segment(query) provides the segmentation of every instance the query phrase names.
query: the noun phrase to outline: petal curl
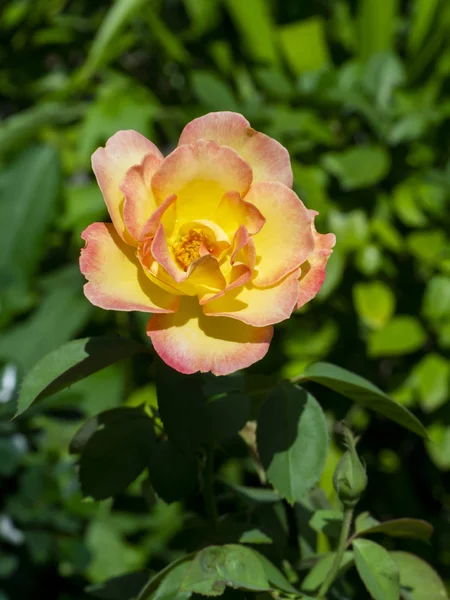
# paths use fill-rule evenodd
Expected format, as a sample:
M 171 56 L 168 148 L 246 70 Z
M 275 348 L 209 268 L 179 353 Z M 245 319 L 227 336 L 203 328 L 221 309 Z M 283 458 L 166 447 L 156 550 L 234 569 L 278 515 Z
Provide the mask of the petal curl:
M 151 253 L 155 260 L 163 267 L 176 283 L 180 283 L 186 280 L 189 273 L 180 267 L 170 251 L 164 227 L 161 223 L 157 229 L 151 245 Z
M 124 130 L 118 132 L 108 139 L 105 147 L 98 148 L 92 156 L 92 167 L 106 203 L 111 219 L 119 235 L 127 242 L 133 242 L 125 228 L 123 216 L 124 193 L 119 189 L 129 167 L 140 164 L 145 155 L 150 154 L 154 156 L 156 160 L 162 162 L 163 156 L 155 145 L 138 132 L 131 130 Z
M 254 287 L 251 282 L 243 287 L 228 291 L 220 297 L 205 304 L 203 308 L 205 315 L 229 317 L 239 320 L 247 324 L 259 327 L 275 324 L 289 318 L 296 307 L 300 289 L 299 276 L 299 271 L 295 271 L 281 282 L 271 287 L 261 288 Z
M 89 281 L 84 287 L 84 292 L 90 303 L 105 309 L 162 313 L 168 313 L 176 310 L 178 303 L 178 297 L 167 292 L 151 281 L 145 274 L 136 256 L 135 249 L 123 242 L 112 224 L 106 223 L 94 223 L 84 230 L 81 237 L 86 241 L 86 246 L 81 250 L 80 263 L 80 270 Z
M 259 232 L 265 223 L 265 218 L 255 206 L 242 199 L 240 195 L 236 192 L 231 191 L 226 193 L 219 203 L 215 217 L 215 220 L 225 232 L 233 234 L 237 230 L 239 226 L 245 226 L 249 233 L 253 235 Z
M 157 207 L 143 226 L 140 233 L 140 242 L 152 238 L 153 238 L 160 224 L 162 223 L 164 227 L 171 231 L 174 225 L 176 216 L 176 210 L 175 205 L 176 199 L 176 195 L 171 195 L 164 202 Z
M 203 140 L 193 144 L 179 146 L 166 158 L 152 178 L 152 187 L 155 197 L 159 203 L 172 194 L 177 194 L 177 217 L 180 223 L 202 219 L 212 220 L 218 205 L 223 195 L 228 191 L 233 190 L 243 195 L 248 191 L 252 181 L 252 172 L 250 166 L 231 148 L 220 146 L 215 142 Z
M 289 188 L 279 183 L 271 182 L 253 184 L 245 199 L 255 205 L 266 218 L 266 222 L 261 231 L 253 237 L 255 243 L 257 259 L 256 269 L 257 273 L 253 281 L 254 285 L 261 287 L 269 286 L 274 284 L 305 262 L 314 249 L 314 240 L 311 225 L 311 217 L 308 211 L 296 194 Z
M 194 120 L 187 124 L 180 137 L 179 145 L 192 143 L 202 139 L 215 141 L 219 144 L 231 147 L 250 164 L 253 171 L 253 181 L 277 181 L 291 187 L 293 183 L 293 175 L 288 151 L 277 141 L 262 133 L 255 131 L 244 117 L 237 113 L 224 111 L 210 113 Z
M 312 217 L 312 229 L 315 245 L 313 253 L 309 256 L 307 261 L 301 266 L 300 289 L 300 293 L 297 305 L 297 309 L 303 306 L 317 295 L 325 279 L 326 271 L 326 265 L 335 245 L 337 239 L 333 233 L 321 234 L 316 231 L 314 220 L 318 213 L 317 211 L 309 210 Z
M 151 188 L 151 178 L 161 163 L 161 159 L 153 154 L 148 154 L 143 159 L 141 164 L 132 166 L 126 173 L 124 178 L 120 186 L 120 190 L 124 193 L 125 198 L 123 208 L 123 218 L 126 229 L 137 242 L 140 238 L 143 227 L 157 207 Z
M 164 362 L 181 373 L 190 374 L 197 372 L 211 372 L 216 375 L 226 375 L 247 367 L 263 358 L 267 352 L 273 333 L 272 326 L 256 328 L 235 320 L 222 317 L 206 317 L 195 299 L 185 297 L 181 299 L 179 310 L 171 315 L 153 315 L 149 321 L 147 331 L 155 349 Z

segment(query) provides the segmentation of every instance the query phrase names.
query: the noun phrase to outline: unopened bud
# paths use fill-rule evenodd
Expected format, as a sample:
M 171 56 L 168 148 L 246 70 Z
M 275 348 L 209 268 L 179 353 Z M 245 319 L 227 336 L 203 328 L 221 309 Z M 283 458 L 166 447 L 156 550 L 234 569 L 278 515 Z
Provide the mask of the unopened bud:
M 355 506 L 367 485 L 367 479 L 366 470 L 356 451 L 356 441 L 348 427 L 344 423 L 343 428 L 344 441 L 346 449 L 337 466 L 333 476 L 333 484 L 339 498 L 345 507 L 351 508 Z

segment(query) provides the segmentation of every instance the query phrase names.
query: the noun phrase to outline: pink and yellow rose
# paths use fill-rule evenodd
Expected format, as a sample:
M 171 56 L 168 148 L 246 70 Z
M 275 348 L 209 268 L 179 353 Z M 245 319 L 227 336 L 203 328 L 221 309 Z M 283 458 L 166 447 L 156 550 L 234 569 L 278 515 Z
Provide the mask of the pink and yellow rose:
M 293 176 L 288 151 L 275 140 L 254 130 L 243 116 L 230 112 L 217 112 L 195 119 L 186 126 L 174 151 L 165 158 L 155 145 L 136 131 L 119 131 L 93 154 L 92 165 L 113 223 L 93 223 L 82 233 L 87 246 L 81 251 L 80 267 L 88 282 L 84 288 L 86 297 L 95 305 L 105 309 L 153 313 L 146 329 L 156 351 L 167 364 L 182 373 L 209 372 L 225 375 L 258 361 L 266 354 L 273 334 L 273 325 L 284 320 L 316 295 L 324 281 L 326 264 L 335 242 L 334 234 L 318 234 L 313 223 L 317 212 L 307 209 L 292 189 Z

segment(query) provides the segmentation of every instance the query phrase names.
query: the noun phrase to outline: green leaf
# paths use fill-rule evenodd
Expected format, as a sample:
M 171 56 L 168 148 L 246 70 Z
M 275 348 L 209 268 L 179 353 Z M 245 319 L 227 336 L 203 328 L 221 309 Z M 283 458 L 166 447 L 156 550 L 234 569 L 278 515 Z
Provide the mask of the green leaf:
M 445 404 L 449 396 L 450 380 L 450 362 L 438 354 L 431 353 L 426 355 L 413 369 L 411 375 L 414 387 L 418 393 L 422 410 L 427 413 L 435 411 L 444 404 Z
M 233 93 L 229 86 L 215 74 L 204 71 L 193 71 L 191 81 L 194 93 L 201 104 L 214 111 L 224 111 L 222 110 L 234 111 L 238 110 L 237 103 Z
M 354 537 L 359 537 L 374 533 L 382 533 L 391 537 L 414 538 L 428 543 L 433 533 L 433 528 L 428 522 L 419 519 L 405 518 L 401 518 L 371 525 L 365 528 L 359 528 Z
M 356 533 L 380 524 L 380 521 L 376 520 L 369 512 L 365 511 L 356 517 L 354 525 Z
M 358 316 L 369 326 L 376 329 L 385 326 L 395 311 L 395 296 L 389 287 L 384 283 L 380 281 L 375 281 L 367 283 L 359 283 L 354 285 L 353 290 L 353 299 Z
M 250 549 L 257 558 L 262 565 L 267 579 L 273 588 L 289 594 L 298 594 L 298 592 L 291 584 L 287 579 L 283 573 L 266 557 L 254 549 Z
M 239 537 L 238 541 L 243 544 L 272 544 L 273 542 L 272 538 L 270 537 L 261 530 L 256 528 L 248 529 L 242 532 Z
M 188 376 L 178 373 L 166 365 L 161 361 L 157 361 L 156 383 L 159 412 L 164 424 L 164 428 L 170 440 L 180 451 L 194 454 L 203 440 L 205 428 L 205 400 L 202 377 L 198 374 Z
M 424 561 L 416 556 L 406 552 L 395 551 L 390 554 L 400 573 L 400 582 L 402 589 L 408 592 L 408 597 L 412 600 L 448 600 L 449 597 L 443 582 L 433 568 Z
M 360 209 L 356 209 L 349 212 L 345 213 L 332 209 L 329 213 L 329 220 L 331 229 L 339 240 L 339 248 L 344 251 L 356 250 L 366 246 L 368 241 L 369 229 L 369 225 L 366 213 Z M 335 255 L 334 251 L 331 258 Z
M 118 75 L 109 75 L 99 88 L 95 98 L 89 105 L 79 131 L 78 149 L 82 163 L 88 162 L 91 154 L 95 149 L 117 131 L 121 129 L 134 129 L 151 137 L 153 131 L 149 128 L 149 124 L 159 107 L 159 102 L 147 88 L 138 84 L 132 78 Z M 103 199 L 97 185 L 91 183 L 92 187 L 83 186 L 81 190 L 86 190 L 88 199 L 77 198 L 81 194 L 76 194 L 72 202 L 72 213 L 82 211 L 93 210 Z M 97 202 L 93 199 L 96 192 Z M 74 195 L 73 187 L 70 193 Z M 78 200 L 80 204 L 73 204 Z
M 0 124 L 0 156 L 6 155 L 11 152 L 24 147 L 34 138 L 39 131 L 50 125 L 62 125 L 78 118 L 82 115 L 85 109 L 85 105 L 81 103 L 75 103 L 73 99 L 67 104 L 60 102 L 43 102 L 35 103 L 29 108 L 16 113 L 5 119 Z M 38 153 L 43 151 L 56 154 L 52 148 L 41 146 L 27 151 L 13 164 L 16 164 L 21 161 L 23 157 L 27 156 L 31 157 L 34 153 Z M 37 163 L 35 172 L 39 171 Z M 23 179 L 22 186 L 27 185 Z M 3 207 L 9 211 L 10 206 Z M 29 227 L 34 225 L 30 222 Z M 57 165 L 59 169 L 59 159 Z M 31 255 L 29 258 L 34 259 Z
M 80 339 L 69 342 L 43 357 L 29 372 L 25 377 L 22 383 L 18 404 L 17 415 L 21 414 L 34 402 L 55 393 L 68 386 L 118 361 L 132 356 L 139 352 L 149 352 L 146 347 L 131 340 L 117 336 L 102 336 Z
M 427 319 L 438 324 L 443 319 L 450 317 L 450 277 L 443 275 L 435 275 L 428 281 L 423 299 L 422 312 Z
M 387 551 L 381 546 L 369 540 L 358 539 L 353 541 L 352 545 L 354 553 L 354 558 L 357 570 L 367 589 L 375 600 L 399 600 L 400 596 L 400 579 L 399 570 L 396 564 Z
M 88 579 L 95 582 L 101 581 L 133 571 L 143 569 L 143 556 L 121 535 L 115 519 L 100 515 L 100 510 L 95 518 L 91 517 L 83 537 L 84 543 L 77 539 L 78 543 L 68 555 L 66 559 L 79 564 L 78 568 L 86 573 Z M 71 536 L 64 535 L 66 544 L 75 537 L 72 532 Z M 82 561 L 76 554 L 84 554 Z M 61 542 L 56 548 L 64 548 Z
M 181 585 L 181 590 L 194 592 L 208 596 L 218 596 L 222 594 L 227 586 L 255 591 L 263 591 L 271 589 L 263 567 L 256 553 L 247 547 L 235 543 L 222 546 L 209 546 L 198 553 L 188 569 Z
M 161 18 L 158 11 L 150 6 L 146 6 L 145 15 L 152 37 L 159 42 L 165 52 L 171 59 L 183 64 L 188 63 L 190 58 L 185 46 L 176 34 L 173 33 L 170 28 L 166 26 L 165 19 Z
M 328 444 L 328 433 L 325 419 L 322 409 L 315 399 L 303 389 L 285 381 L 281 383 L 269 393 L 259 412 L 257 430 L 257 445 L 259 454 L 269 480 L 278 492 L 292 504 L 299 500 L 317 483 L 324 468 Z
M 56 149 L 50 146 L 35 146 L 22 153 L 11 165 L 0 174 L 0 272 L 20 270 L 28 274 L 35 269 L 45 249 L 44 237 L 54 215 L 61 179 L 59 158 Z
M 140 572 L 130 573 L 113 578 L 101 583 L 88 586 L 85 590 L 93 596 L 102 600 L 131 600 L 136 597 L 148 580 L 149 576 L 147 572 L 141 571 Z
M 233 485 L 229 483 L 224 482 L 227 486 L 233 490 L 237 495 L 245 500 L 250 504 L 268 503 L 279 502 L 281 498 L 277 492 L 269 488 L 253 487 L 237 485 Z
M 186 573 L 190 566 L 191 562 L 189 561 L 185 561 L 173 567 L 162 580 L 156 591 L 152 596 L 152 600 L 187 600 L 192 596 L 191 592 L 181 591 L 180 589 Z
M 438 468 L 442 470 L 450 470 L 450 426 L 447 426 L 440 422 L 435 422 L 429 426 L 428 431 L 429 439 L 427 443 L 427 452 L 431 459 Z
M 53 283 L 45 292 L 36 310 L 28 317 L 0 335 L 0 359 L 10 360 L 18 366 L 21 374 L 26 373 L 39 360 L 46 354 L 72 338 L 83 329 L 93 310 L 92 306 L 86 299 L 82 293 L 82 277 L 77 267 L 71 266 L 51 274 Z M 41 277 L 41 286 L 43 281 Z
M 87 440 L 82 451 L 79 473 L 83 495 L 99 499 L 103 499 L 113 496 L 122 491 L 137 478 L 147 465 L 156 440 L 152 421 L 143 410 L 132 408 L 121 408 L 108 411 L 99 416 L 97 420 L 99 427 Z
M 116 50 L 116 45 L 117 37 L 121 29 L 125 27 L 131 18 L 145 2 L 145 0 L 115 0 L 115 1 L 104 18 L 93 42 L 86 60 L 77 76 L 76 81 L 81 83 L 90 78 L 100 66 L 103 66 Z
M 290 80 L 281 70 L 270 68 L 261 67 L 255 70 L 254 74 L 260 86 L 272 96 L 283 99 L 288 98 L 293 94 L 293 86 Z
M 369 187 L 379 182 L 385 178 L 390 169 L 390 157 L 385 148 L 380 146 L 370 145 L 353 147 L 339 153 L 334 152 L 325 154 L 322 160 L 324 168 L 334 175 L 339 179 L 341 185 L 344 190 L 350 190 Z
M 411 233 L 407 238 L 407 245 L 410 252 L 418 261 L 428 267 L 439 266 L 441 265 L 446 253 L 448 241 L 445 232 L 440 229 L 429 229 L 425 231 L 419 231 Z
M 224 547 L 216 546 L 210 546 L 199 552 L 189 566 L 181 584 L 181 590 L 188 592 L 194 592 L 206 596 L 218 596 L 222 595 L 225 589 L 226 585 L 222 577 L 218 572 L 217 565 L 225 561 L 225 551 Z
M 405 68 L 397 55 L 390 52 L 384 52 L 372 55 L 362 70 L 362 79 L 361 83 L 364 90 L 376 104 L 378 110 L 389 110 L 392 106 L 394 90 L 406 81 L 406 77 Z
M 392 399 L 376 386 L 367 380 L 351 372 L 329 363 L 320 362 L 310 364 L 296 380 L 300 382 L 307 381 L 313 381 L 331 389 L 354 401 L 364 407 L 369 408 L 379 413 L 422 436 L 427 437 L 426 430 L 419 420 L 403 406 Z
M 193 37 L 199 37 L 215 26 L 219 17 L 219 5 L 213 3 L 208 0 L 184 0 L 184 5 L 192 23 L 191 30 Z
M 368 343 L 368 355 L 374 358 L 388 356 L 401 356 L 415 352 L 422 348 L 426 340 L 426 333 L 418 319 L 412 316 L 406 315 L 401 315 L 393 318 L 384 328 L 374 332 L 370 335 Z
M 115 408 L 104 411 L 86 420 L 78 429 L 70 442 L 69 451 L 72 454 L 81 454 L 88 441 L 96 431 L 109 421 L 119 420 L 122 416 L 126 419 L 129 414 L 130 408 L 128 407 L 115 407 Z M 137 409 L 133 408 L 134 412 Z
M 420 203 L 420 195 L 418 192 L 418 185 L 416 181 L 407 180 L 396 187 L 393 192 L 393 207 L 401 221 L 406 225 L 412 227 L 422 227 L 426 225 L 428 220 L 421 208 Z
M 297 76 L 304 72 L 317 70 L 327 65 L 330 61 L 329 52 L 325 32 L 325 24 L 322 18 L 314 17 L 309 19 L 289 24 L 279 28 L 278 31 L 282 49 L 286 60 L 291 69 Z M 308 52 L 303 51 L 308 47 Z
M 189 563 L 195 555 L 195 553 L 190 553 L 183 556 L 174 561 L 153 576 L 147 583 L 143 588 L 137 598 L 137 600 L 147 600 L 151 598 L 153 599 L 153 594 L 158 588 L 161 583 L 169 574 L 173 570 L 179 565 L 187 562 Z M 180 575 L 181 571 L 178 572 Z
M 389 50 L 393 47 L 396 28 L 396 20 L 398 9 L 399 0 L 384 0 L 381 4 L 376 0 L 360 0 L 359 5 L 359 53 L 362 60 L 367 60 L 369 57 L 378 52 Z
M 250 417 L 250 401 L 247 395 L 241 394 L 228 394 L 215 399 L 209 400 L 204 407 L 205 414 L 204 418 L 205 426 L 203 438 L 205 442 L 214 443 L 221 443 L 232 437 L 245 426 Z
M 150 456 L 148 465 L 151 484 L 158 496 L 168 503 L 180 500 L 186 497 L 193 489 L 197 482 L 197 463 L 195 457 L 180 451 L 168 440 L 160 440 L 156 445 Z
M 226 6 L 235 25 L 238 30 L 247 51 L 254 60 L 263 63 L 276 64 L 278 61 L 274 27 L 269 6 L 265 0 L 247 0 L 243 2 L 240 0 L 226 0 Z
M 412 24 L 408 38 L 408 43 L 407 45 L 409 53 L 416 54 L 425 40 L 432 26 L 440 0 L 415 0 L 413 5 Z
M 309 526 L 316 532 L 321 532 L 330 537 L 337 538 L 341 529 L 343 515 L 340 511 L 328 509 L 321 509 L 323 510 L 318 510 L 314 513 L 309 522 Z
M 22 457 L 27 451 L 28 445 L 25 438 L 19 433 L 8 436 L 0 436 L 0 475 L 6 477 L 11 477 L 18 470 Z
M 323 557 L 315 564 L 302 583 L 302 590 L 309 592 L 313 592 L 318 589 L 325 579 L 330 570 L 335 558 L 335 553 L 331 552 Z M 353 564 L 353 552 L 349 551 L 344 553 L 338 572 L 338 578 Z

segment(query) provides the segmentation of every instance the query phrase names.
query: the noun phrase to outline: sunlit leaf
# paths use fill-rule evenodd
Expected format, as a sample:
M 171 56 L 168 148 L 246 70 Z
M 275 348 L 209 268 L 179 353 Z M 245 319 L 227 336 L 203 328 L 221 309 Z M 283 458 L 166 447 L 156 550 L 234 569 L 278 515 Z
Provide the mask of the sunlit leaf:
M 413 5 L 412 24 L 408 39 L 408 51 L 413 54 L 416 54 L 426 38 L 427 34 L 430 30 L 439 4 L 439 0 L 415 0 Z
M 307 575 L 302 584 L 302 590 L 309 592 L 313 592 L 318 589 L 325 579 L 329 572 L 334 561 L 336 554 L 333 552 L 324 556 L 318 561 Z M 353 563 L 354 558 L 353 556 L 353 552 L 347 550 L 344 554 L 338 570 L 338 577 L 342 575 Z
M 429 353 L 413 369 L 411 375 L 414 387 L 418 394 L 421 408 L 425 412 L 431 412 L 436 410 L 448 400 L 450 388 L 450 362 L 443 357 L 434 353 Z
M 368 345 L 368 353 L 370 357 L 391 356 L 400 356 L 415 352 L 423 347 L 426 339 L 426 334 L 421 324 L 417 318 L 407 315 L 400 315 L 394 317 L 385 327 L 374 332 L 370 335 Z
M 359 5 L 359 45 L 361 58 L 365 60 L 377 52 L 389 50 L 393 45 L 396 28 L 396 22 L 397 12 L 399 4 L 398 0 L 384 0 L 382 4 L 375 0 L 360 0 Z
M 324 415 L 320 406 L 314 398 L 304 390 L 287 382 L 283 382 L 270 392 L 260 409 L 257 428 L 257 445 L 259 454 L 269 480 L 278 492 L 291 503 L 299 500 L 317 483 L 324 467 L 328 442 L 328 434 Z
M 263 567 L 256 553 L 247 547 L 235 544 L 230 544 L 222 546 L 209 546 L 199 552 L 189 567 L 181 585 L 181 590 L 195 592 L 207 596 L 221 596 L 227 586 L 256 591 L 262 591 L 271 589 Z
M 326 536 L 337 538 L 341 529 L 343 516 L 342 512 L 329 509 L 321 509 L 323 510 L 318 510 L 314 513 L 309 522 L 309 526 L 316 532 L 323 532 Z
M 137 597 L 137 600 L 147 600 L 151 598 L 153 600 L 153 596 L 163 580 L 178 566 L 184 564 L 189 565 L 196 553 L 190 553 L 183 556 L 174 561 L 150 578 Z M 185 573 L 184 569 L 177 570 L 177 574 L 169 580 L 168 585 L 172 582 L 176 582 L 179 576 Z
M 212 110 L 217 111 L 226 110 L 233 111 L 237 111 L 237 103 L 232 90 L 225 82 L 214 74 L 204 71 L 195 71 L 192 75 L 192 85 L 194 93 L 200 102 Z
M 423 520 L 407 518 L 402 518 L 400 519 L 390 520 L 368 526 L 364 528 L 359 527 L 355 537 L 359 537 L 377 533 L 381 533 L 393 537 L 397 537 L 418 539 L 422 541 L 428 542 L 433 534 L 433 528 L 430 524 Z
M 305 381 L 314 381 L 337 392 L 363 406 L 379 413 L 422 436 L 427 437 L 425 429 L 418 419 L 403 406 L 393 400 L 375 385 L 362 377 L 335 365 L 318 362 L 308 366 L 296 380 L 300 382 Z
M 13 271 L 17 269 L 23 270 L 28 274 L 35 269 L 45 249 L 45 234 L 54 215 L 61 177 L 59 155 L 53 146 L 32 146 L 21 154 L 7 169 L 3 169 L 0 175 L 0 273 L 4 270 Z M 39 190 L 39 202 L 36 198 L 36 190 Z
M 239 0 L 226 0 L 226 6 L 240 34 L 244 46 L 246 50 L 254 60 L 273 64 L 278 63 L 276 43 L 275 44 L 274 26 L 268 4 L 263 0 L 246 0 L 246 3 Z
M 327 170 L 338 178 L 344 190 L 350 190 L 372 186 L 382 180 L 387 174 L 390 168 L 390 158 L 385 148 L 378 146 L 366 146 L 353 147 L 340 153 L 329 153 L 324 155 L 323 160 L 323 165 Z
M 139 352 L 147 352 L 148 348 L 131 340 L 117 336 L 100 336 L 71 341 L 50 353 L 40 360 L 25 377 L 22 383 L 18 404 L 17 415 L 25 411 L 33 402 L 46 397 L 118 361 L 132 356 Z
M 433 568 L 420 558 L 410 553 L 397 551 L 389 553 L 399 570 L 401 587 L 408 593 L 408 597 L 412 600 L 448 600 L 448 595 L 445 586 L 443 582 Z
M 354 554 L 354 558 L 357 570 L 367 589 L 375 600 L 399 600 L 400 596 L 400 579 L 399 570 L 396 564 L 387 551 L 381 546 L 371 541 L 363 539 L 355 539 L 352 544 Z
M 252 549 L 253 554 L 256 555 L 259 561 L 262 565 L 267 579 L 273 588 L 280 590 L 289 594 L 298 594 L 297 590 L 296 590 L 281 571 L 267 558 L 265 556 L 254 549 Z
M 375 281 L 367 283 L 357 283 L 353 288 L 353 297 L 356 310 L 361 319 L 368 325 L 374 328 L 379 328 L 386 325 L 395 310 L 395 296 L 388 285 L 380 281 Z
M 283 51 L 287 62 L 294 73 L 298 75 L 306 71 L 311 71 L 319 69 L 328 64 L 330 60 L 325 32 L 324 21 L 320 18 L 314 17 L 306 20 L 288 24 L 279 28 L 278 32 L 281 43 L 281 47 Z M 303 51 L 307 46 L 308 52 Z
M 0 359 L 12 361 L 19 367 L 21 375 L 26 373 L 44 356 L 69 340 L 83 329 L 93 311 L 93 307 L 86 300 L 82 292 L 82 277 L 77 267 L 73 265 L 51 274 L 52 283 L 44 290 L 38 307 L 25 319 L 0 334 Z M 40 284 L 43 288 L 43 279 Z
M 115 45 L 119 31 L 125 27 L 130 19 L 137 10 L 144 4 L 144 0 L 115 0 L 101 24 L 94 39 L 87 58 L 81 70 L 78 74 L 78 80 L 82 82 L 91 77 L 99 66 L 103 66 L 116 48 Z
M 190 566 L 190 561 L 184 561 L 177 565 L 167 573 L 167 574 L 162 580 L 155 593 L 151 596 L 152 600 L 187 600 L 192 596 L 191 592 L 181 591 L 181 586 L 186 573 Z
M 431 321 L 438 322 L 450 316 L 450 277 L 443 275 L 435 275 L 428 281 L 423 299 L 422 312 L 425 317 Z

